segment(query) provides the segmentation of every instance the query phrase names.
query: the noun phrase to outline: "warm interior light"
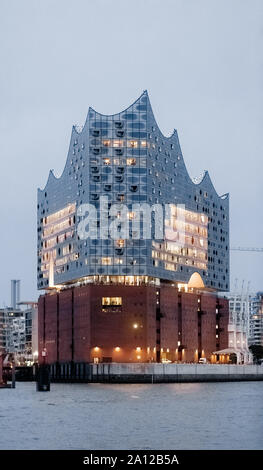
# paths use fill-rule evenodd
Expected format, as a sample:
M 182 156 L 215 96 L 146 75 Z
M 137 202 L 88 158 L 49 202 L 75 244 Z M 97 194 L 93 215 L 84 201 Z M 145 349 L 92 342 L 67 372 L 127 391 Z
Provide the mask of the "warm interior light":
M 126 246 L 125 245 L 125 240 L 123 239 L 119 239 L 117 240 L 116 241 L 116 246 L 121 248 L 122 247 Z
M 102 297 L 102 306 L 121 306 L 122 304 L 122 297 Z
M 95 347 L 94 349 L 95 351 L 99 351 L 99 347 Z
M 141 351 L 141 347 L 137 347 L 136 350 L 137 351 Z
M 103 145 L 108 147 L 109 145 L 110 147 L 111 142 L 108 138 L 107 140 L 104 140 L 102 141 Z
M 136 323 L 134 323 L 133 326 L 133 328 L 137 329 L 138 328 L 138 324 Z
M 128 166 L 132 166 L 136 165 L 136 159 L 134 158 L 127 158 L 127 164 Z
M 194 272 L 189 280 L 188 285 L 189 288 L 203 288 L 205 287 L 202 278 L 199 273 L 195 272 Z
M 140 360 L 141 358 L 140 354 L 139 356 L 138 354 L 137 359 Z
M 188 285 L 184 283 L 178 283 L 177 285 L 179 292 L 182 291 L 188 292 Z
M 138 146 L 138 141 L 134 140 L 130 140 L 129 142 L 129 146 L 135 148 L 139 147 Z
M 120 347 L 115 347 L 115 351 L 119 352 L 120 351 Z

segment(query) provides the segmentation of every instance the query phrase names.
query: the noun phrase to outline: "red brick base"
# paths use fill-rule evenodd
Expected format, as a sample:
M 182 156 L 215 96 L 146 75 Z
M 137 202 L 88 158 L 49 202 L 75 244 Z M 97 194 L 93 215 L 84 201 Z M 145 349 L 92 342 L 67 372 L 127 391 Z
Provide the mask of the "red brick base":
M 227 348 L 228 301 L 211 293 L 179 293 L 175 287 L 132 286 L 114 285 L 87 285 L 44 295 L 39 297 L 39 356 L 42 363 L 41 351 L 46 347 L 47 353 L 46 362 L 51 364 L 57 362 L 91 362 L 95 361 L 130 362 L 144 362 L 166 360 L 188 362 L 197 362 L 201 356 L 211 360 L 216 360 L 211 356 L 214 351 Z M 122 306 L 102 307 L 102 297 L 122 297 Z

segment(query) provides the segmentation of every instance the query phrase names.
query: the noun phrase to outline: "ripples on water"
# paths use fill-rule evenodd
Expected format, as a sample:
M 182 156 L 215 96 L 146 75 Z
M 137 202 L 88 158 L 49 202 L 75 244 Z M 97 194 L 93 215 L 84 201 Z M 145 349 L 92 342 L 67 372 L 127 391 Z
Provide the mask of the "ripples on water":
M 15 390 L 8 389 L 0 391 L 0 420 L 1 426 L 0 449 L 144 449 L 263 449 L 263 382 L 238 382 L 236 383 L 167 384 L 131 384 L 127 385 L 91 384 L 51 384 L 51 392 L 42 393 L 36 392 L 34 383 L 18 383 Z

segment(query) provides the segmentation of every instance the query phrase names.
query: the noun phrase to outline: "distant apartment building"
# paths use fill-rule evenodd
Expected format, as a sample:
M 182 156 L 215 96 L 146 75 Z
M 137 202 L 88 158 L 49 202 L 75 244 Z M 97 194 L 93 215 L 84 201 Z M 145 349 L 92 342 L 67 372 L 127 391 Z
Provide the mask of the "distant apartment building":
M 36 362 L 38 358 L 38 312 L 37 303 L 33 302 L 24 302 L 20 304 L 26 307 L 23 311 L 25 318 L 25 360 L 31 362 Z
M 249 334 L 249 344 L 254 345 L 263 346 L 263 292 L 259 292 L 251 297 L 250 300 L 250 313 Z
M 0 354 L 5 352 L 5 317 L 4 312 L 1 308 L 0 310 Z
M 13 354 L 17 363 L 30 363 L 36 361 L 38 354 L 37 350 L 38 338 L 38 323 L 37 304 L 33 302 L 20 302 L 20 281 L 16 280 L 11 280 L 11 306 L 2 308 L 0 310 L 0 353 L 9 354 Z M 24 309 L 20 308 L 23 306 L 27 307 Z
M 248 340 L 249 336 L 250 318 L 250 297 L 248 294 L 238 293 L 230 293 L 229 298 L 229 313 L 228 336 L 228 345 L 229 349 L 234 351 L 232 352 L 236 354 L 238 364 L 239 363 L 247 363 L 252 362 L 252 356 L 249 350 Z
M 25 319 L 24 312 L 19 309 L 14 309 L 10 307 L 5 308 L 0 310 L 3 315 L 4 321 L 4 341 L 5 345 L 4 348 L 6 353 L 13 353 L 20 362 L 23 358 L 25 351 Z
M 5 307 L 0 309 L 0 348 L 3 353 L 10 353 L 14 354 L 20 360 L 23 356 L 25 348 L 25 320 L 24 315 L 18 305 L 20 298 L 20 280 L 11 280 L 11 301 L 9 307 Z
M 247 290 L 246 294 L 243 290 L 239 293 L 235 292 L 228 295 L 229 301 L 228 341 L 228 348 L 220 352 L 223 354 L 235 354 L 238 363 L 245 363 L 252 362 L 252 356 L 249 350 L 249 345 L 259 345 L 263 346 L 263 292 L 259 292 L 256 294 L 249 294 Z

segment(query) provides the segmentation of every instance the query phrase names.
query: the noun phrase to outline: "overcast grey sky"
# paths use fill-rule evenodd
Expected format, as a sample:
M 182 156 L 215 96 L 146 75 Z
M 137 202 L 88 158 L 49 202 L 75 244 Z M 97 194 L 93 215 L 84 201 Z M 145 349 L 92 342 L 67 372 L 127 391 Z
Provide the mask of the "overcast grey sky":
M 10 300 L 10 278 L 22 279 L 22 299 L 36 299 L 36 204 L 37 188 L 45 185 L 50 168 L 58 175 L 62 172 L 67 154 L 72 124 L 84 124 L 89 105 L 104 114 L 119 112 L 133 102 L 144 89 L 148 89 L 155 116 L 163 133 L 167 135 L 177 128 L 186 165 L 191 176 L 198 176 L 204 169 L 208 169 L 219 195 L 230 191 L 231 217 L 231 246 L 263 247 L 262 196 L 262 166 L 263 150 L 262 135 L 263 113 L 263 0 L 19 0 L 0 0 L 0 52 L 1 74 L 0 79 L 1 189 L 1 244 L 0 305 Z M 263 290 L 263 254 L 235 252 L 231 254 L 231 279 L 250 280 L 252 291 Z

